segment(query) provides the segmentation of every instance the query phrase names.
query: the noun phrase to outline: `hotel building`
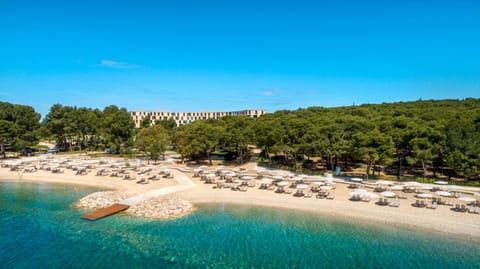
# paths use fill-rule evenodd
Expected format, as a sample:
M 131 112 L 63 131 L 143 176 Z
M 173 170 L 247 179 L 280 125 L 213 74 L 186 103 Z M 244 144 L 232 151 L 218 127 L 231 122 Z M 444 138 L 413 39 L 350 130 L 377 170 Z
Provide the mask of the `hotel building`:
M 142 121 L 148 116 L 150 116 L 152 126 L 157 120 L 167 120 L 173 118 L 178 126 L 187 124 L 196 120 L 218 119 L 227 116 L 246 116 L 256 118 L 267 113 L 265 110 L 241 110 L 243 111 L 223 112 L 154 112 L 132 111 L 130 113 L 133 120 L 135 124 L 136 128 L 139 128 Z

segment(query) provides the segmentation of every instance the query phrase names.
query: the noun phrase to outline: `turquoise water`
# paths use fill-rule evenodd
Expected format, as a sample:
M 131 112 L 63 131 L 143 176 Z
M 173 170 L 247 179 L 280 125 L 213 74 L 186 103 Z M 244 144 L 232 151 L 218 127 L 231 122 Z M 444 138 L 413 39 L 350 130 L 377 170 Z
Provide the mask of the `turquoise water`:
M 71 207 L 73 202 L 96 189 L 82 187 L 77 191 L 71 186 L 47 184 L 16 183 L 0 183 L 0 263 L 2 268 L 358 268 L 480 268 L 480 247 L 478 242 L 470 242 L 392 227 L 365 226 L 292 211 L 217 204 L 201 206 L 195 213 L 177 220 L 157 221 L 118 215 L 94 222 L 82 220 L 78 217 L 87 211 Z

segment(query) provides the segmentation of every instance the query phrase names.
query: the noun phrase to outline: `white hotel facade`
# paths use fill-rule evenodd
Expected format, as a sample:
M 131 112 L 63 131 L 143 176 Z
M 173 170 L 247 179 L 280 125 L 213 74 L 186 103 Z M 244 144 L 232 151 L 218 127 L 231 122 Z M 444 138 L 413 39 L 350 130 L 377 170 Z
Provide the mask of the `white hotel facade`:
M 266 110 L 241 110 L 243 111 L 223 112 L 163 112 L 165 111 L 155 112 L 131 111 L 130 114 L 135 124 L 136 128 L 139 128 L 142 121 L 148 116 L 150 117 L 152 126 L 157 120 L 167 120 L 173 118 L 177 124 L 179 126 L 187 124 L 196 120 L 216 119 L 228 116 L 246 116 L 256 118 L 266 114 Z

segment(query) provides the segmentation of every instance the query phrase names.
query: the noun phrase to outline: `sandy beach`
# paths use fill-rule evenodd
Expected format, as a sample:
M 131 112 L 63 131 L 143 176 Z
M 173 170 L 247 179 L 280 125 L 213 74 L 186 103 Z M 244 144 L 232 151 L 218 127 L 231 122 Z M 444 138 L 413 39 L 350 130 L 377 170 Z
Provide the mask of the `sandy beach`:
M 190 201 L 194 204 L 211 203 L 228 203 L 280 208 L 305 211 L 324 217 L 338 218 L 350 222 L 357 222 L 387 225 L 400 225 L 406 227 L 468 238 L 475 241 L 480 240 L 480 215 L 476 214 L 452 211 L 450 206 L 440 205 L 435 209 L 417 208 L 410 205 L 419 199 L 412 193 L 405 193 L 406 199 L 393 198 L 389 200 L 400 203 L 399 207 L 380 206 L 375 203 L 378 199 L 373 199 L 369 202 L 349 200 L 349 193 L 353 190 L 348 188 L 348 184 L 337 181 L 335 189 L 330 192 L 335 195 L 335 199 L 317 199 L 314 195 L 310 197 L 296 197 L 291 194 L 277 193 L 273 190 L 259 189 L 258 184 L 254 187 L 249 187 L 247 191 L 236 191 L 226 188 L 216 188 L 216 184 L 207 184 L 198 177 L 194 177 L 193 169 L 185 170 L 185 166 L 172 163 L 163 163 L 155 165 L 143 165 L 142 169 L 149 167 L 159 169 L 167 168 L 173 171 L 173 178 L 163 178 L 144 184 L 135 183 L 141 178 L 137 176 L 135 180 L 123 180 L 119 177 L 103 176 L 97 176 L 96 172 L 101 168 L 92 168 L 84 175 L 77 175 L 74 170 L 64 169 L 63 173 L 53 173 L 49 171 L 40 170 L 30 173 L 15 171 L 5 168 L 0 168 L 0 181 L 66 183 L 75 186 L 86 185 L 127 192 L 133 196 L 164 188 L 179 185 L 177 178 L 188 179 L 194 183 L 193 187 L 169 195 Z M 447 199 L 457 203 L 461 203 L 454 197 Z M 118 159 L 103 159 L 103 161 L 113 162 Z M 235 167 L 226 167 L 223 169 L 230 169 Z M 70 158 L 84 158 L 78 156 Z M 472 192 L 477 190 L 472 188 Z

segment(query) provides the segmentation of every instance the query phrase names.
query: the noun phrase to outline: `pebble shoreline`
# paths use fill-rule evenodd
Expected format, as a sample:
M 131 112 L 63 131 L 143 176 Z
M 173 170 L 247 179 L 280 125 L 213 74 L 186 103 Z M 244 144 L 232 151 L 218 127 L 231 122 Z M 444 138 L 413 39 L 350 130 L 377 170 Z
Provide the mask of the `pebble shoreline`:
M 161 219 L 167 219 L 178 218 L 190 214 L 194 209 L 193 205 L 188 201 L 173 197 L 160 197 L 147 200 L 135 205 L 133 205 L 125 211 L 129 215 L 148 218 Z M 107 207 L 119 202 L 129 197 L 131 195 L 125 192 L 107 191 L 93 193 L 79 200 L 75 205 L 80 208 L 97 209 Z

